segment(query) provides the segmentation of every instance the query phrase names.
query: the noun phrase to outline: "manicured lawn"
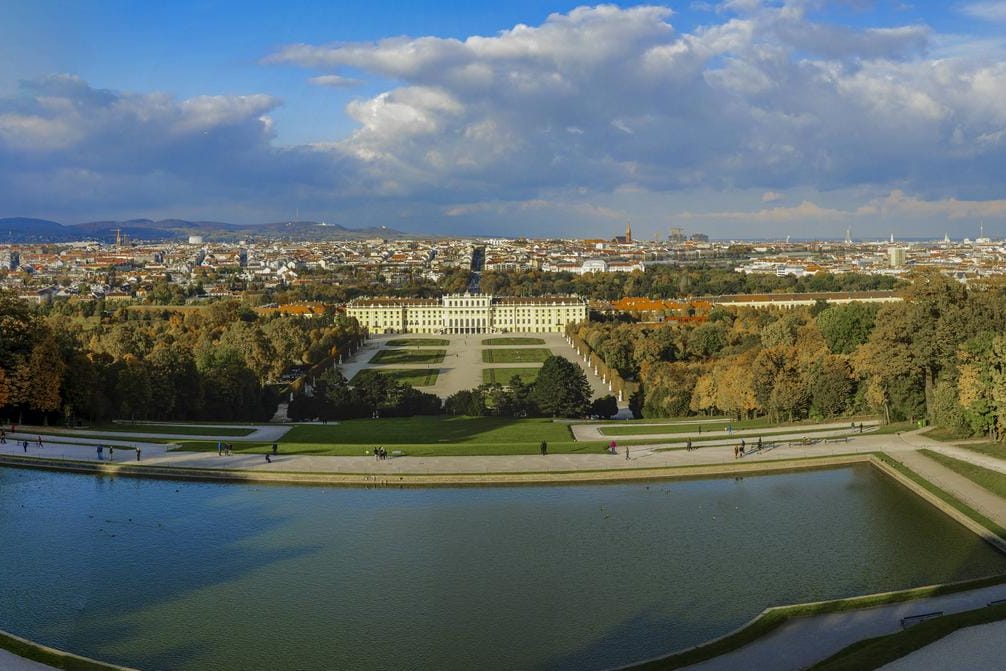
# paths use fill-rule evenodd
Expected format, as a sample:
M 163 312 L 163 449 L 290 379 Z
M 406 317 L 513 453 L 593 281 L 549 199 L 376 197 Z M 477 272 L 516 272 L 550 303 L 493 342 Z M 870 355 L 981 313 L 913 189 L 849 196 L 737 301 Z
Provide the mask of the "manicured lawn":
M 784 427 L 791 427 L 795 430 L 813 430 L 815 424 L 805 423 L 780 424 L 771 422 L 768 418 L 756 418 L 758 419 L 735 421 L 721 421 L 710 424 L 703 424 L 699 425 L 694 423 L 664 424 L 660 426 L 645 426 L 651 422 L 643 420 L 608 426 L 601 429 L 601 434 L 616 436 L 620 435 L 669 434 L 687 432 L 698 432 L 700 427 L 703 433 L 715 434 L 719 437 L 730 437 L 731 433 L 726 430 L 728 426 L 732 427 L 734 435 L 743 430 L 752 429 Z
M 449 345 L 450 341 L 445 339 L 429 338 L 407 338 L 403 339 L 395 339 L 387 341 L 387 345 L 393 347 L 444 347 Z
M 235 437 L 241 437 L 249 435 L 255 431 L 251 428 L 235 427 L 223 427 L 191 425 L 157 424 L 136 424 L 108 423 L 96 425 L 86 430 L 92 431 L 109 432 L 138 435 L 149 434 L 203 435 Z
M 489 384 L 492 383 L 508 384 L 513 376 L 519 376 L 524 383 L 530 383 L 535 381 L 541 368 L 487 368 L 482 370 L 483 383 Z
M 498 349 L 482 350 L 482 360 L 486 363 L 538 363 L 543 362 L 552 354 L 550 350 L 543 348 L 530 348 L 526 349 Z
M 440 370 L 435 368 L 426 370 L 420 369 L 377 369 L 379 373 L 393 378 L 397 382 L 407 384 L 414 387 L 430 386 L 435 384 Z M 351 379 L 350 384 L 354 384 Z M 354 376 L 353 380 L 358 377 Z
M 934 440 L 946 442 L 950 442 L 969 438 L 969 435 L 965 435 L 943 427 L 934 427 L 926 431 L 925 431 L 923 435 Z
M 1006 604 L 949 615 L 920 623 L 895 634 L 861 641 L 848 647 L 831 657 L 811 667 L 811 671 L 865 671 L 879 668 L 914 651 L 938 640 L 949 634 L 962 628 L 1000 621 L 1006 618 Z
M 501 337 L 499 338 L 491 338 L 482 340 L 482 345 L 489 346 L 506 346 L 529 345 L 542 345 L 546 343 L 542 338 L 526 337 Z
M 441 349 L 434 350 L 400 349 L 385 349 L 379 351 L 374 357 L 370 359 L 370 363 L 379 364 L 438 364 L 444 361 L 446 351 Z
M 995 494 L 1006 500 L 1006 474 L 953 458 L 928 450 L 921 450 L 923 454 Z

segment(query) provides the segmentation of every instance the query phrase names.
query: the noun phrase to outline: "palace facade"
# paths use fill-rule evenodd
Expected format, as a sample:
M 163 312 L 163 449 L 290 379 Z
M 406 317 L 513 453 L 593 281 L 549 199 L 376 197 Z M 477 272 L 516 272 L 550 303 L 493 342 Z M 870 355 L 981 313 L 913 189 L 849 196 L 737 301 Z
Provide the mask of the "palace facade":
M 490 294 L 448 294 L 439 299 L 379 298 L 357 298 L 346 305 L 346 313 L 374 334 L 401 333 L 447 334 L 487 333 L 531 333 L 562 332 L 567 323 L 577 323 L 587 318 L 587 301 L 574 296 L 516 297 L 495 297 Z

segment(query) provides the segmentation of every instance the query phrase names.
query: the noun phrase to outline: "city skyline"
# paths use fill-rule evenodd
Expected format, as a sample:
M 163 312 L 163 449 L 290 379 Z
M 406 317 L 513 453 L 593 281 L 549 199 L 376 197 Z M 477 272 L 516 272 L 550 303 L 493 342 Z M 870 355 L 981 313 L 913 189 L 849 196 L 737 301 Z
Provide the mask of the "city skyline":
M 0 199 L 7 215 L 71 222 L 142 217 L 224 220 L 242 224 L 300 218 L 359 228 L 385 225 L 407 233 L 607 237 L 630 221 L 638 238 L 665 236 L 672 225 L 718 238 L 841 238 L 850 226 L 857 238 L 976 236 L 981 223 L 993 238 L 1006 233 L 1006 198 L 997 167 L 1006 164 L 1006 113 L 999 103 L 1006 94 L 1006 2 L 733 1 L 654 5 L 586 5 L 521 1 L 477 9 L 461 3 L 370 3 L 365 7 L 295 3 L 280 10 L 268 3 L 184 2 L 161 8 L 103 1 L 66 7 L 56 2 L 10 2 L 0 12 Z

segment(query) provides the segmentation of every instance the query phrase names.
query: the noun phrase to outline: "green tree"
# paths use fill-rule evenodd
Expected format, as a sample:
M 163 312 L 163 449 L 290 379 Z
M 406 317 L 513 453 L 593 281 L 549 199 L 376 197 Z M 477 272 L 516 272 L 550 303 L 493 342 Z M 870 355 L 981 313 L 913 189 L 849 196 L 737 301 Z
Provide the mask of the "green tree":
M 581 417 L 586 414 L 590 404 L 591 396 L 590 387 L 585 373 L 578 365 L 560 356 L 550 356 L 544 361 L 534 385 L 532 398 L 542 414 L 555 417 Z

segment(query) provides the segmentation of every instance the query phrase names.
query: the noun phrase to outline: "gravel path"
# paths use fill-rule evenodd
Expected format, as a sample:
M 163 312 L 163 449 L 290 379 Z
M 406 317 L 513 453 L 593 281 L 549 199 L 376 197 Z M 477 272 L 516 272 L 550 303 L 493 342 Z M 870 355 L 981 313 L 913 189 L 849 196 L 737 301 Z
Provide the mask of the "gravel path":
M 939 640 L 882 667 L 880 671 L 918 671 L 922 669 L 929 671 L 988 671 L 994 669 L 1002 669 L 1006 663 L 1006 620 L 958 630 Z

